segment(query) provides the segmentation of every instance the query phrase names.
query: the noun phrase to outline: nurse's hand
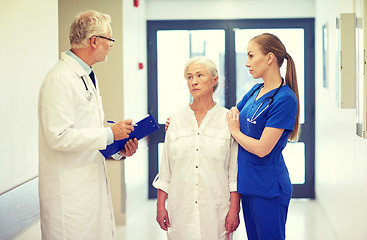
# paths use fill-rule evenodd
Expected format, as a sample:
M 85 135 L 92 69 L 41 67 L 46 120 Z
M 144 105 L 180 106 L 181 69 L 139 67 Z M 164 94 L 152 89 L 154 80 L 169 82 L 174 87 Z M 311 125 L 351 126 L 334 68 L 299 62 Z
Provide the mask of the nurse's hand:
M 237 108 L 236 106 L 233 107 L 229 110 L 236 112 L 238 115 L 240 113 Z
M 128 119 L 126 120 L 120 121 L 112 126 L 111 127 L 113 133 L 114 139 L 115 140 L 119 140 L 127 138 L 131 132 L 132 130 L 133 132 L 134 128 L 132 124 L 132 120 Z
M 170 227 L 169 219 L 167 210 L 166 209 L 164 206 L 161 206 L 157 207 L 157 213 L 156 220 L 159 224 L 162 229 L 166 231 L 168 230 L 168 227 Z
M 168 117 L 165 124 L 165 131 L 167 131 L 170 123 L 170 117 Z
M 227 215 L 226 218 L 225 225 L 226 231 L 226 235 L 228 235 L 236 230 L 239 225 L 240 221 L 239 220 L 239 212 L 237 211 L 232 211 L 230 210 Z
M 131 156 L 137 151 L 138 147 L 138 141 L 135 137 L 134 139 L 130 139 L 125 145 L 124 147 L 125 147 L 124 149 L 119 152 L 119 154 L 126 157 L 130 157 Z
M 236 107 L 233 107 L 232 109 L 227 112 L 227 121 L 228 127 L 232 135 L 237 131 L 240 131 L 239 114 L 239 112 Z

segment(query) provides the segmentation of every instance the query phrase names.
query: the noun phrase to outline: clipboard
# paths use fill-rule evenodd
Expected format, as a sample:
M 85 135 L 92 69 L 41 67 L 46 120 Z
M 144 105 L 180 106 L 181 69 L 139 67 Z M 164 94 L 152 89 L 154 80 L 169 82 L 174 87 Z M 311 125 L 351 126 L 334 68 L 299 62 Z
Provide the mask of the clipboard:
M 107 158 L 123 149 L 127 141 L 128 141 L 135 138 L 139 140 L 145 137 L 158 130 L 159 126 L 155 120 L 151 115 L 149 115 L 144 118 L 135 124 L 134 129 L 129 135 L 129 137 L 124 139 L 118 140 L 113 143 L 109 145 L 103 150 L 99 150 L 103 156 L 107 159 Z

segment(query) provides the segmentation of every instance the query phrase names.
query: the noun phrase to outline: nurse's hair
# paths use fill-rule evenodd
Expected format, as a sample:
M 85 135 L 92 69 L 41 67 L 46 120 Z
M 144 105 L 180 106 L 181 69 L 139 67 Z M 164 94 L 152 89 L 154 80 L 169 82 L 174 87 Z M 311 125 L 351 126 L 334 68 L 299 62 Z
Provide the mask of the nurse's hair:
M 209 72 L 211 74 L 212 78 L 218 77 L 217 80 L 216 84 L 213 87 L 213 93 L 217 89 L 219 80 L 218 71 L 216 64 L 211 60 L 208 58 L 204 56 L 198 56 L 196 57 L 190 58 L 187 62 L 184 68 L 184 76 L 186 80 L 187 78 L 187 70 L 188 68 L 191 64 L 200 63 L 204 64 Z
M 258 44 L 261 49 L 265 55 L 271 52 L 275 55 L 279 68 L 281 67 L 285 58 L 287 61 L 287 66 L 285 80 L 287 85 L 292 89 L 295 94 L 297 98 L 298 104 L 298 109 L 295 121 L 294 128 L 289 137 L 289 140 L 293 141 L 297 141 L 300 133 L 299 120 L 299 98 L 297 78 L 296 73 L 295 64 L 291 56 L 288 54 L 284 45 L 277 36 L 269 33 L 265 33 L 258 35 L 250 40 Z
M 111 23 L 111 18 L 109 15 L 93 10 L 89 10 L 87 11 L 81 12 L 77 14 L 74 20 L 70 26 L 69 37 L 70 44 L 71 48 L 84 48 L 88 46 L 88 41 L 92 36 L 96 36 L 100 35 L 105 36 L 108 30 L 107 25 Z

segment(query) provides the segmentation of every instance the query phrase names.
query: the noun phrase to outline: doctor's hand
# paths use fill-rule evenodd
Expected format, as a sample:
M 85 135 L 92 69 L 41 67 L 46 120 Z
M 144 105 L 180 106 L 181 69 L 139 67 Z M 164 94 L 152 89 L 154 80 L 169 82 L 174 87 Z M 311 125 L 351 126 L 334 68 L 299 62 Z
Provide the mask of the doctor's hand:
M 112 126 L 111 127 L 113 133 L 114 139 L 115 140 L 119 140 L 127 138 L 131 132 L 132 130 L 133 132 L 134 128 L 132 124 L 132 120 L 128 119 L 126 120 L 120 121 Z
M 135 137 L 134 139 L 130 139 L 125 145 L 124 147 L 125 147 L 124 149 L 119 152 L 119 154 L 126 157 L 130 157 L 131 156 L 137 151 L 138 147 L 138 141 Z
M 162 229 L 166 231 L 168 230 L 168 227 L 170 227 L 169 219 L 167 210 L 166 210 L 165 206 L 161 206 L 157 207 L 157 213 L 156 220 L 159 224 Z
M 239 110 L 238 112 L 237 108 L 233 107 L 232 109 L 227 112 L 227 121 L 228 127 L 232 135 L 237 131 L 240 131 L 239 114 Z

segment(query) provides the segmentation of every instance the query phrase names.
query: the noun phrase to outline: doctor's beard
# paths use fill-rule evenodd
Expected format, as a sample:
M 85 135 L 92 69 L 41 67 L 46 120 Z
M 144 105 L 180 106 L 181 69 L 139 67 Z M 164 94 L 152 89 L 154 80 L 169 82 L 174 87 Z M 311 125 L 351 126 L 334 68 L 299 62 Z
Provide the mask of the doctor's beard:
M 104 50 L 101 46 L 99 49 L 98 47 L 98 50 L 96 54 L 96 63 L 101 62 L 106 62 L 108 58 L 107 55 L 108 57 L 109 48 L 108 50 Z

